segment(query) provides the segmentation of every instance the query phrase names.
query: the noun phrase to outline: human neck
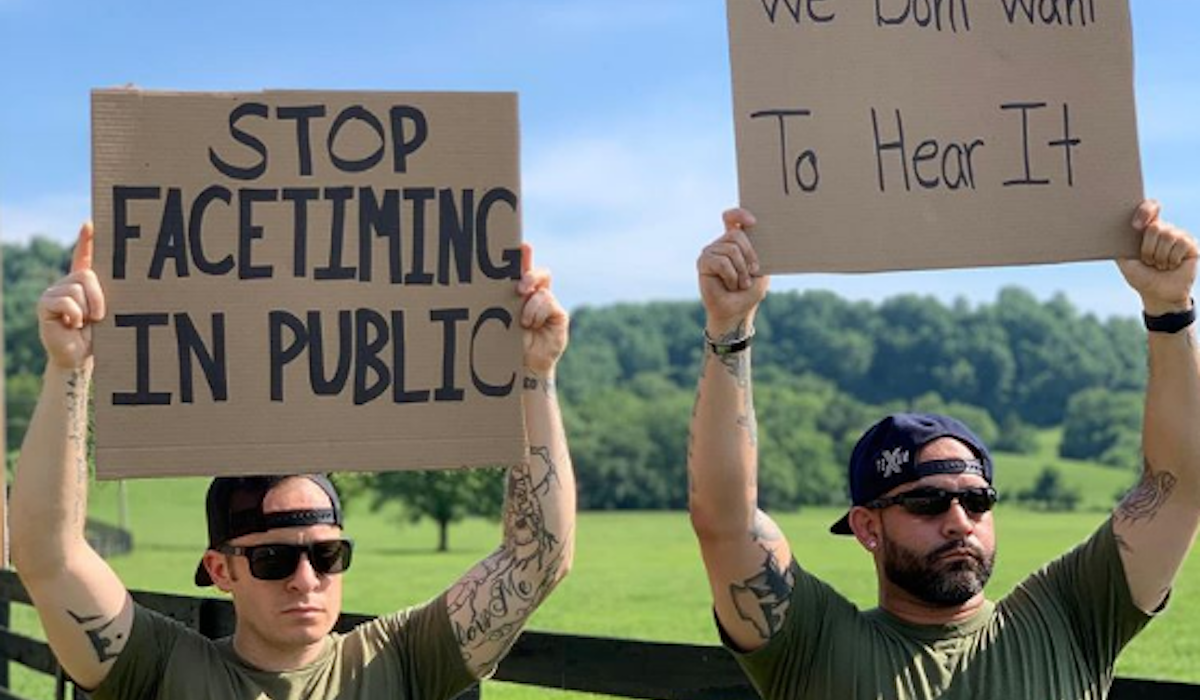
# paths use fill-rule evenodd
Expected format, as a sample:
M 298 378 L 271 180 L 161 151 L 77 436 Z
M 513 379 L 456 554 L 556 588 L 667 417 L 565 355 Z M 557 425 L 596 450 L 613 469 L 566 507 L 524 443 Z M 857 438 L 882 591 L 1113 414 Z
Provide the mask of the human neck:
M 281 647 L 273 645 L 257 636 L 237 629 L 233 637 L 233 647 L 240 660 L 258 669 L 273 672 L 283 672 L 298 669 L 308 665 L 317 660 L 324 649 L 328 638 L 324 637 L 313 643 L 297 647 Z
M 923 601 L 892 585 L 885 583 L 880 586 L 879 607 L 902 621 L 919 625 L 943 625 L 961 622 L 970 618 L 980 611 L 988 602 L 982 591 L 960 605 L 949 607 L 935 606 Z

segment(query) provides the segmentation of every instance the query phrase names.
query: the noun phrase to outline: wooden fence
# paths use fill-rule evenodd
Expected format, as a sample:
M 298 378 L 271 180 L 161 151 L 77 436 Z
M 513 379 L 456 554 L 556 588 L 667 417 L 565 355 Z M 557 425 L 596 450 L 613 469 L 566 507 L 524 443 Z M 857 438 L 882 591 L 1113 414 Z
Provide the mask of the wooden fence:
M 642 699 L 681 700 L 759 700 L 731 656 L 720 647 L 659 643 L 533 632 L 525 632 L 502 663 L 493 679 L 532 686 Z M 29 596 L 12 571 L 0 571 L 0 700 L 29 700 L 10 693 L 9 668 L 11 661 L 55 678 L 56 699 L 86 700 L 86 695 L 77 689 L 63 675 L 46 643 L 10 630 L 11 604 L 30 604 Z M 225 600 L 133 591 L 136 601 L 171 617 L 211 638 L 232 634 L 234 618 L 231 604 Z M 1200 700 L 1200 686 L 1117 678 L 1109 700 Z M 343 613 L 336 628 L 345 632 L 371 616 Z M 460 696 L 459 700 L 480 700 L 482 690 L 477 685 Z

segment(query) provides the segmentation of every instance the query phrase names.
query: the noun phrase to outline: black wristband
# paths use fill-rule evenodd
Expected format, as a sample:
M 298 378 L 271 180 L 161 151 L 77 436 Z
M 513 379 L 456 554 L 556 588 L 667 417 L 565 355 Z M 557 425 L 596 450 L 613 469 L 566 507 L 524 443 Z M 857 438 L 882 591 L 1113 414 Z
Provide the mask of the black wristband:
M 1194 299 L 1189 310 L 1178 312 L 1172 312 L 1154 316 L 1143 313 L 1144 324 L 1148 331 L 1174 334 L 1192 325 L 1196 319 L 1196 313 Z
M 755 333 L 752 328 L 751 331 L 745 336 L 726 341 L 716 341 L 704 330 L 704 337 L 707 344 L 713 353 L 718 356 L 724 356 L 739 353 L 750 347 Z

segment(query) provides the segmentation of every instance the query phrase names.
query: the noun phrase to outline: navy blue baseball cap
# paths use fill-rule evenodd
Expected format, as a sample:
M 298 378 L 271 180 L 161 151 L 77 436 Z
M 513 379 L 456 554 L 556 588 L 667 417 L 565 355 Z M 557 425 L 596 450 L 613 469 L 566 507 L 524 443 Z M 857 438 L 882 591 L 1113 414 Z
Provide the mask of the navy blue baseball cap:
M 212 481 L 207 492 L 206 506 L 209 540 L 208 549 L 216 549 L 230 540 L 252 533 L 263 532 L 276 528 L 328 524 L 342 527 L 342 509 L 336 489 L 326 476 L 319 474 L 287 475 L 219 477 Z M 330 497 L 331 507 L 327 509 L 310 509 L 263 513 L 262 504 L 269 491 L 281 482 L 295 476 L 307 478 L 321 488 Z M 213 582 L 201 559 L 194 576 L 196 586 L 211 586 Z
M 924 413 L 899 413 L 887 416 L 865 432 L 854 448 L 849 465 L 849 483 L 852 505 L 860 506 L 880 497 L 897 486 L 934 474 L 955 473 L 977 473 L 991 485 L 993 478 L 993 463 L 986 446 L 965 424 L 948 416 Z M 956 439 L 971 449 L 978 461 L 958 460 L 940 460 L 917 463 L 917 455 L 923 446 L 945 436 Z M 848 512 L 829 529 L 834 534 L 852 535 Z

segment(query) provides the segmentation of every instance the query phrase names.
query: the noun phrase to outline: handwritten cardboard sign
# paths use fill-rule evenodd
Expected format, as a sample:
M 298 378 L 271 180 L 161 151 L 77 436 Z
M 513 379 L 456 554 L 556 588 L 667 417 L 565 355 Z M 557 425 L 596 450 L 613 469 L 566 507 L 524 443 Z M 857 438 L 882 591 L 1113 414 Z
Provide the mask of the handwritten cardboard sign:
M 727 0 L 741 203 L 759 218 L 755 241 L 768 272 L 861 271 L 1002 265 L 1096 259 L 1132 255 L 1137 245 L 1127 223 L 1143 194 L 1133 95 L 1131 27 L 1127 0 Z
M 104 90 L 93 93 L 95 264 L 109 303 L 109 318 L 95 330 L 96 461 L 101 477 L 281 473 L 305 470 L 380 470 L 516 463 L 525 452 L 519 381 L 521 340 L 515 280 L 519 278 L 520 212 L 516 95 L 510 94 L 291 92 L 208 94 Z

